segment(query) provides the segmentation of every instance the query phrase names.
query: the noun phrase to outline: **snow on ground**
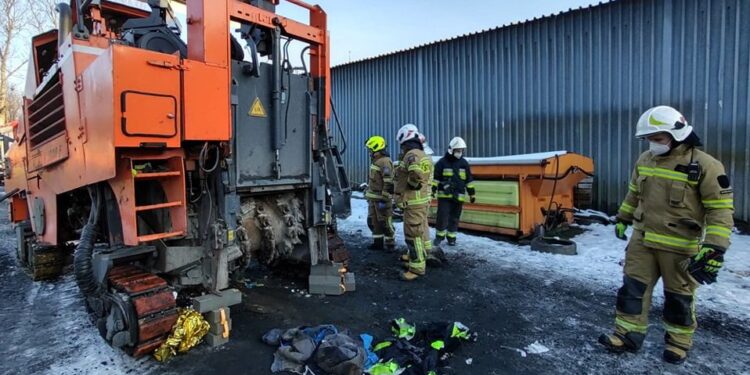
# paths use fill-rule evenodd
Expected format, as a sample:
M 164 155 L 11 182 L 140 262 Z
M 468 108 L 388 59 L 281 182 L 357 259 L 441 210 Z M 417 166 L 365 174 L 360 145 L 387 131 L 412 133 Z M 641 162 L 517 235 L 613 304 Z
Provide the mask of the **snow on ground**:
M 622 267 L 621 263 L 624 259 L 626 242 L 616 239 L 612 226 L 596 224 L 583 227 L 586 231 L 572 239 L 577 243 L 578 255 L 574 256 L 542 253 L 532 251 L 529 246 L 524 246 L 480 236 L 459 233 L 457 248 L 441 246 L 448 253 L 461 251 L 486 260 L 499 267 L 518 269 L 536 272 L 548 279 L 545 283 L 550 284 L 556 279 L 566 278 L 577 280 L 593 288 L 612 289 L 614 295 L 616 289 L 620 287 L 622 276 Z M 730 316 L 750 321 L 750 254 L 747 249 L 750 248 L 750 236 L 733 233 L 732 244 L 725 257 L 724 267 L 719 273 L 719 282 L 706 286 L 701 286 L 698 291 L 698 310 L 712 310 L 725 313 Z M 339 230 L 353 232 L 361 230 L 365 236 L 370 235 L 366 224 L 367 212 L 367 202 L 362 199 L 352 199 L 352 215 L 347 219 L 339 222 Z M 661 281 L 654 290 L 654 303 L 661 303 L 663 299 Z M 397 223 L 397 242 L 403 244 L 403 233 L 401 224 Z M 431 237 L 434 237 L 434 228 L 431 228 Z M 361 198 L 361 194 L 354 197 Z

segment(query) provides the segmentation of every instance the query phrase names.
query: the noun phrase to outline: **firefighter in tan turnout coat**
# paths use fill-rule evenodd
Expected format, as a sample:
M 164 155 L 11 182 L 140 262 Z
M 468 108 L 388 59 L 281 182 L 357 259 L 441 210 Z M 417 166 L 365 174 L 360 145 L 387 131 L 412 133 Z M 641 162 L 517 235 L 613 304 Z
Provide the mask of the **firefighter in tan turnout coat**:
M 648 316 L 653 288 L 659 278 L 663 281 L 665 298 L 663 313 L 663 324 L 666 332 L 663 360 L 676 364 L 684 362 L 693 343 L 692 336 L 697 326 L 695 314 L 695 292 L 699 284 L 709 284 L 715 282 L 723 261 L 723 255 L 729 246 L 733 220 L 733 192 L 728 178 L 721 163 L 706 153 L 697 149 L 701 142 L 682 114 L 670 107 L 660 106 L 647 110 L 638 121 L 636 137 L 648 139 L 650 150 L 643 153 L 638 159 L 629 184 L 629 191 L 617 214 L 616 237 L 625 240 L 627 225 L 633 225 L 633 231 L 626 253 L 623 283 L 617 294 L 615 328 L 614 333 L 600 335 L 599 342 L 612 352 L 637 351 L 642 345 L 648 326 Z
M 401 152 L 396 172 L 395 184 L 396 204 L 403 209 L 403 219 L 404 231 L 408 252 L 401 259 L 407 263 L 407 270 L 401 274 L 401 278 L 406 281 L 411 281 L 426 274 L 426 261 L 432 246 L 429 235 L 428 216 L 428 210 L 431 199 L 431 178 L 433 171 L 432 159 L 425 153 L 418 129 L 415 125 L 407 124 L 398 131 L 397 138 L 401 146 Z
M 392 196 L 394 192 L 393 177 L 393 163 L 386 149 L 387 145 L 385 139 L 380 136 L 372 136 L 366 142 L 366 146 L 370 152 L 371 160 L 368 177 L 368 188 L 365 194 L 368 204 L 368 214 L 367 223 L 372 232 L 373 242 L 369 249 L 374 250 L 380 250 L 385 248 L 393 249 L 395 245 L 394 236 L 395 231 L 392 220 L 393 213 L 392 204 Z

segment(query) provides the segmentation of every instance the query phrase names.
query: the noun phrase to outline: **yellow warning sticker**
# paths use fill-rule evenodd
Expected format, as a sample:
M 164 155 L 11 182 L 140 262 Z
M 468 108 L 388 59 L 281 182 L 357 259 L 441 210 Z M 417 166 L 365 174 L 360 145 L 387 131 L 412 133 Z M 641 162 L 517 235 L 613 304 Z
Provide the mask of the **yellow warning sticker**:
M 265 110 L 259 98 L 257 96 L 254 101 L 248 114 L 251 116 L 258 117 L 267 117 L 266 111 Z

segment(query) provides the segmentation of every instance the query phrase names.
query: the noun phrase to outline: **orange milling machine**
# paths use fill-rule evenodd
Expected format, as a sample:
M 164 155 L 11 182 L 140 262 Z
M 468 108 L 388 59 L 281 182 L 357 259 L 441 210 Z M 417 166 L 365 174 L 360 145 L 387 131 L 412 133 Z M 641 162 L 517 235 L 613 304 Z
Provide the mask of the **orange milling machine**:
M 341 294 L 355 289 L 354 279 L 344 266 L 348 255 L 336 233 L 336 218 L 349 216 L 351 194 L 340 155 L 329 130 L 330 98 L 329 38 L 323 9 L 295 0 L 287 1 L 310 11 L 310 23 L 304 24 L 275 14 L 279 0 L 186 0 L 188 44 L 181 39 L 182 28 L 168 0 L 74 0 L 58 6 L 59 28 L 34 37 L 24 98 L 24 117 L 14 131 L 15 143 L 9 151 L 6 188 L 18 241 L 18 260 L 35 279 L 58 277 L 71 251 L 76 280 L 99 331 L 110 344 L 137 356 L 148 354 L 163 343 L 177 318 L 177 306 L 191 306 L 208 318 L 211 328 L 206 340 L 213 346 L 227 342 L 231 325 L 227 308 L 240 302 L 243 294 L 230 286 L 232 278 L 240 279 L 251 259 L 276 267 L 298 264 L 309 265 L 310 293 Z M 288 45 L 301 42 L 303 56 L 290 56 Z M 239 24 L 239 30 L 230 31 L 230 22 Z

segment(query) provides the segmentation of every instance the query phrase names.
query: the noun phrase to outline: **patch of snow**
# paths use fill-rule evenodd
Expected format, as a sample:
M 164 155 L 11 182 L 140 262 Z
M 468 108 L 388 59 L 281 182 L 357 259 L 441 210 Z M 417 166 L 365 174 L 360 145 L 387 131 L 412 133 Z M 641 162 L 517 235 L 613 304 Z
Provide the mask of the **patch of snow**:
M 572 279 L 596 287 L 612 290 L 613 295 L 622 282 L 622 266 L 620 262 L 624 260 L 627 242 L 617 239 L 614 234 L 614 227 L 600 224 L 593 224 L 585 227 L 586 231 L 572 239 L 577 243 L 578 255 L 573 256 L 535 252 L 528 247 L 484 237 L 458 233 L 458 247 L 444 247 L 443 249 L 448 255 L 455 254 L 461 249 L 466 253 L 486 260 L 494 267 L 519 269 L 544 275 L 544 284 L 551 285 L 557 279 Z M 750 236 L 732 233 L 732 244 L 725 256 L 724 268 L 720 272 L 717 283 L 700 287 L 697 292 L 698 300 L 698 315 L 702 311 L 711 310 L 718 311 L 739 319 L 750 320 L 750 252 L 746 251 L 750 246 Z M 339 229 L 344 232 L 355 233 L 360 232 L 367 237 L 370 233 L 366 224 L 367 212 L 367 202 L 362 199 L 352 199 L 352 214 L 348 219 L 339 221 Z M 660 282 L 653 292 L 655 304 L 663 302 L 663 290 Z M 396 237 L 399 244 L 404 244 L 402 224 L 396 223 Z M 361 193 L 356 193 L 355 197 L 363 198 Z M 431 237 L 435 230 L 431 227 Z
M 532 354 L 541 354 L 550 351 L 550 349 L 545 346 L 537 341 L 535 341 L 535 342 L 529 345 L 524 348 L 527 353 Z
M 491 165 L 495 164 L 508 165 L 516 165 L 539 164 L 544 160 L 558 156 L 567 155 L 567 151 L 562 150 L 560 151 L 555 151 L 535 153 L 502 156 L 490 157 L 468 157 L 464 158 L 472 165 Z M 433 162 L 437 162 L 441 156 L 433 156 Z

